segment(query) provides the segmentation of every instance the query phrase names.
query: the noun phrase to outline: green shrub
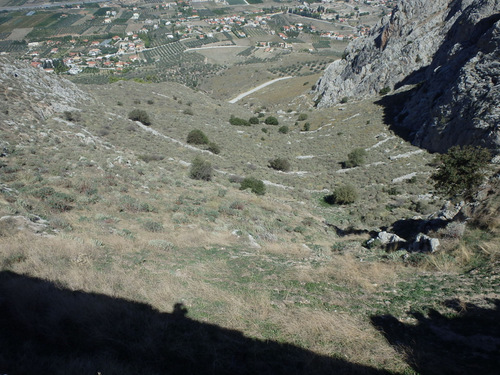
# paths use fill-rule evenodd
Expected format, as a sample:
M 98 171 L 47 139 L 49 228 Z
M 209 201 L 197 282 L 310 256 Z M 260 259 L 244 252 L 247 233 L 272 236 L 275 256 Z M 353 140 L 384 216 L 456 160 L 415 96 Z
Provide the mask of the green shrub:
M 255 117 L 251 117 L 249 120 L 249 123 L 252 124 L 259 124 L 260 120 L 259 122 L 259 118 L 254 116 Z
M 381 96 L 387 95 L 391 90 L 390 87 L 387 86 L 383 88 L 379 91 L 379 93 Z
M 265 124 L 270 125 L 279 125 L 278 119 L 277 118 L 272 116 L 268 116 L 265 120 Z
M 188 108 L 184 110 L 183 113 L 187 115 L 192 115 L 190 116 L 194 115 L 194 113 L 192 109 L 190 108 Z
M 160 232 L 164 230 L 164 228 L 162 224 L 158 222 L 151 220 L 146 220 L 142 225 L 145 230 L 152 232 Z
M 310 129 L 310 123 L 308 122 L 307 121 L 304 125 L 303 130 L 305 131 L 309 131 Z
M 269 160 L 269 167 L 276 170 L 283 171 L 285 172 L 290 170 L 290 164 L 288 160 L 283 158 L 277 158 Z
M 206 144 L 210 143 L 208 138 L 202 131 L 198 129 L 194 129 L 188 133 L 187 139 L 187 143 L 200 145 L 201 144 Z
M 252 177 L 248 177 L 244 178 L 240 185 L 240 190 L 245 190 L 249 188 L 250 188 L 252 192 L 258 195 L 264 195 L 266 190 L 264 183 L 262 181 Z
M 190 177 L 194 179 L 199 180 L 210 181 L 212 178 L 212 174 L 213 170 L 211 164 L 207 161 L 206 161 L 199 157 L 196 157 L 193 161 L 191 166 L 190 173 Z
M 358 195 L 356 189 L 351 185 L 343 185 L 336 188 L 332 194 L 324 197 L 324 201 L 329 204 L 352 204 L 358 199 Z
M 445 154 L 440 155 L 438 159 L 440 163 L 438 170 L 430 177 L 434 182 L 435 188 L 441 193 L 449 197 L 461 197 L 469 201 L 485 177 L 485 170 L 490 160 L 491 156 L 490 151 L 482 147 L 466 146 L 462 147 L 458 146 L 454 146 Z
M 219 154 L 220 152 L 220 148 L 217 144 L 213 142 L 209 142 L 207 149 L 209 151 L 215 154 Z
M 344 164 L 345 167 L 348 168 L 356 167 L 364 164 L 367 153 L 363 148 L 357 148 L 352 151 L 352 152 L 348 154 L 348 159 Z
M 340 101 L 340 103 L 344 104 L 348 102 L 348 97 L 343 97 Z
M 138 121 L 145 125 L 151 125 L 151 121 L 146 111 L 138 109 L 135 109 L 130 112 L 129 111 L 128 117 L 129 119 L 134 121 Z
M 298 120 L 299 121 L 305 121 L 308 117 L 308 115 L 303 113 L 301 113 L 300 115 L 299 113 Z
M 250 126 L 250 123 L 246 120 L 236 117 L 233 115 L 232 114 L 229 120 L 229 121 L 231 125 L 242 126 Z
M 279 132 L 283 134 L 287 134 L 289 131 L 289 130 L 288 126 L 284 126 L 286 125 L 282 126 L 278 129 Z

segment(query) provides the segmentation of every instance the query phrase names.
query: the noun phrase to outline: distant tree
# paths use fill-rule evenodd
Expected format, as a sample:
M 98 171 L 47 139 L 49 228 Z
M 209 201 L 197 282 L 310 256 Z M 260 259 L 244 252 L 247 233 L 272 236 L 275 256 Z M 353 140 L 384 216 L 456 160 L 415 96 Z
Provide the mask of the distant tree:
M 258 117 L 254 117 L 256 116 L 252 117 L 251 117 L 248 122 L 251 124 L 259 124 L 260 121 L 259 121 Z
M 221 150 L 220 151 L 220 147 L 217 144 L 213 142 L 209 142 L 207 149 L 209 151 L 215 154 L 219 154 Z
M 303 113 L 301 113 L 300 115 L 299 113 L 298 120 L 299 121 L 305 121 L 308 117 L 308 115 Z
M 207 161 L 206 161 L 199 157 L 196 157 L 192 162 L 190 172 L 190 177 L 194 179 L 199 180 L 210 181 L 212 178 L 212 174 L 213 170 L 211 164 Z
M 278 119 L 277 118 L 272 116 L 268 116 L 265 120 L 265 124 L 270 125 L 279 125 Z
M 283 171 L 285 172 L 290 170 L 291 166 L 290 167 L 290 163 L 287 159 L 281 158 L 277 158 L 269 160 L 269 167 L 276 170 Z
M 336 188 L 332 194 L 324 197 L 324 201 L 330 204 L 352 204 L 358 199 L 358 195 L 356 189 L 351 185 L 343 185 Z
M 357 148 L 348 154 L 348 160 L 344 162 L 344 166 L 347 168 L 351 168 L 359 166 L 364 164 L 366 159 L 367 153 L 363 148 Z
M 187 139 L 187 143 L 191 144 L 195 144 L 199 145 L 203 144 L 207 144 L 209 143 L 209 139 L 208 138 L 202 131 L 198 129 L 194 129 L 188 133 Z
M 251 190 L 252 192 L 258 195 L 264 195 L 266 190 L 264 183 L 262 181 L 252 177 L 247 177 L 243 179 L 243 180 L 240 184 L 240 190 L 252 189 Z
M 129 119 L 134 121 L 138 121 L 145 125 L 151 125 L 151 121 L 147 112 L 143 110 L 139 109 L 135 109 L 130 112 L 129 111 L 128 117 Z
M 281 126 L 278 130 L 279 132 L 283 134 L 287 134 L 289 131 L 289 130 L 288 126 L 282 125 L 284 126 Z
M 434 182 L 434 186 L 439 192 L 449 197 L 459 197 L 470 200 L 484 179 L 486 172 L 486 168 L 491 158 L 490 151 L 482 147 L 466 146 L 463 147 L 455 146 L 450 148 L 446 154 L 443 154 L 438 157 L 439 164 L 438 169 L 431 177 Z
M 232 114 L 229 121 L 231 125 L 242 126 L 250 126 L 250 122 L 244 119 L 239 118 L 234 116 Z

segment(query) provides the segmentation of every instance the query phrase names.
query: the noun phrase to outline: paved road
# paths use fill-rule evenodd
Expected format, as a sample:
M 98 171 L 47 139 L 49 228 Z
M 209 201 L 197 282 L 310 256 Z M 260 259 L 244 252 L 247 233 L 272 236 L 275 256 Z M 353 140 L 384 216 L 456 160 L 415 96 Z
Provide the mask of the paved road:
M 292 78 L 292 76 L 286 76 L 288 77 L 283 77 L 272 80 L 258 86 L 250 90 L 239 95 L 235 98 L 229 101 L 229 103 L 233 104 L 240 100 L 241 99 L 259 90 L 276 82 Z
M 18 6 L 0 7 L 0 11 L 17 11 L 22 10 L 43 9 L 53 7 L 60 7 L 68 5 L 75 5 L 87 3 L 92 3 L 105 2 L 109 0 L 80 0 L 78 1 L 56 2 L 52 3 L 48 3 L 29 4 Z

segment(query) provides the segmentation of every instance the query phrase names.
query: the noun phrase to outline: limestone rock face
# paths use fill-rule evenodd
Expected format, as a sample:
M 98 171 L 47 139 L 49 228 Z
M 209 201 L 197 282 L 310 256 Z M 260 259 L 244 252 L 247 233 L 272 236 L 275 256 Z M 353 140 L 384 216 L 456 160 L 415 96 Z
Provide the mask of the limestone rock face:
M 343 97 L 361 98 L 378 94 L 383 88 L 396 89 L 406 86 L 413 89 L 399 95 L 398 101 L 404 104 L 391 114 L 393 124 L 410 130 L 410 138 L 415 144 L 433 151 L 446 151 L 450 146 L 470 144 L 488 147 L 496 152 L 500 152 L 500 0 L 402 0 L 390 15 L 381 20 L 368 37 L 357 39 L 348 46 L 342 59 L 331 64 L 316 85 L 316 101 L 319 108 L 337 104 Z

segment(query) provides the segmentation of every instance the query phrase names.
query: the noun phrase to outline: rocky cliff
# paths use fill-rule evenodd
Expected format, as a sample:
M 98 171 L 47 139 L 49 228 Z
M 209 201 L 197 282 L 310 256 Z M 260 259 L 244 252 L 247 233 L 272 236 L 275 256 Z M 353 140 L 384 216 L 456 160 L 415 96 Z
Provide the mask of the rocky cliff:
M 500 0 L 401 0 L 390 16 L 385 17 L 373 30 L 370 36 L 356 40 L 348 46 L 343 59 L 332 63 L 317 84 L 316 101 L 320 107 L 334 105 L 344 97 L 360 98 L 378 94 L 383 89 L 400 89 L 406 93 L 394 96 L 394 102 L 398 102 L 399 108 L 392 108 L 389 120 L 396 126 L 408 129 L 413 143 L 433 151 L 444 151 L 456 144 L 471 144 L 484 146 L 500 153 Z M 385 98 L 384 105 L 391 106 L 391 98 Z

